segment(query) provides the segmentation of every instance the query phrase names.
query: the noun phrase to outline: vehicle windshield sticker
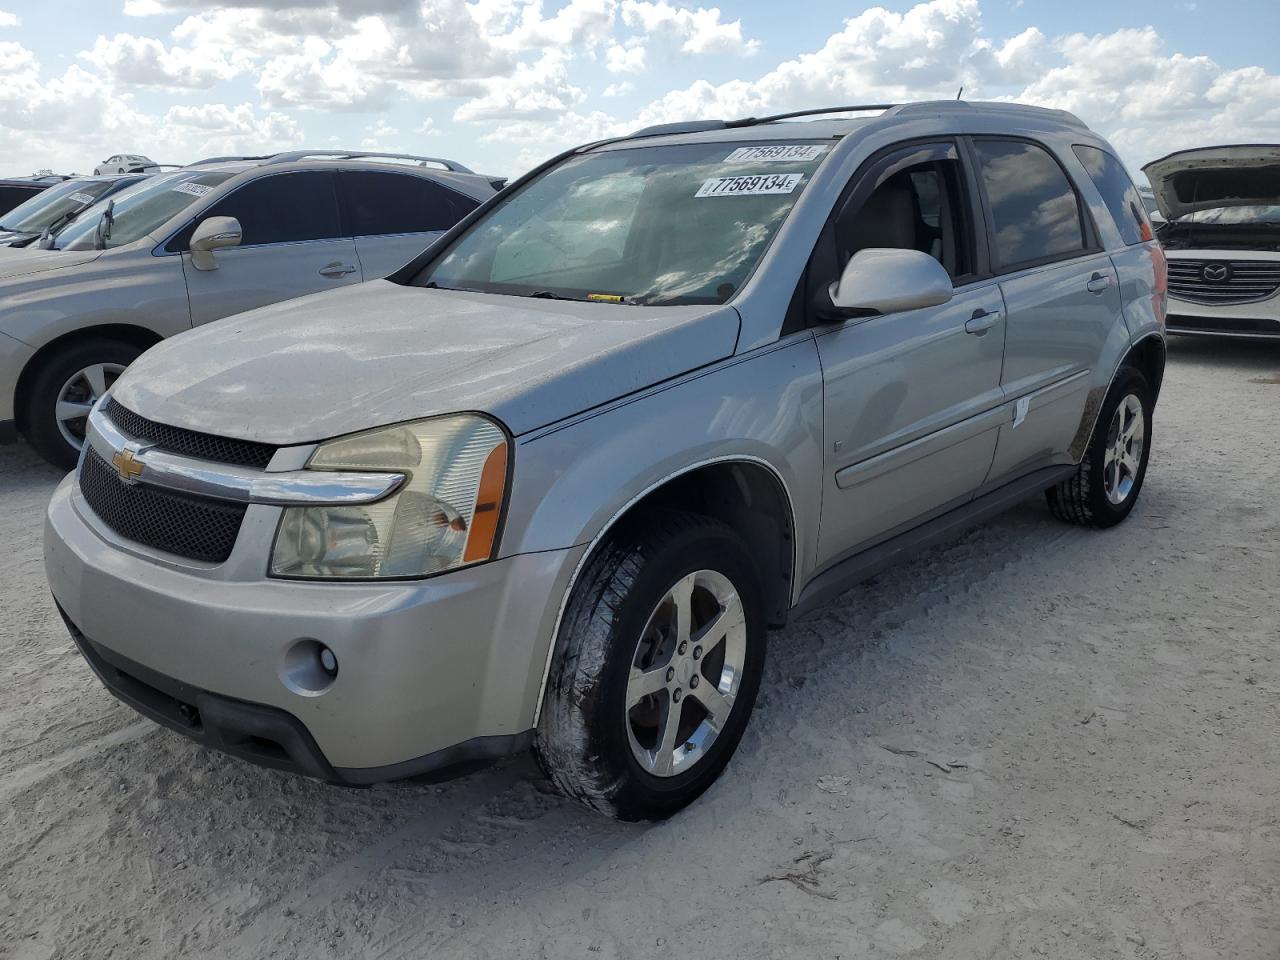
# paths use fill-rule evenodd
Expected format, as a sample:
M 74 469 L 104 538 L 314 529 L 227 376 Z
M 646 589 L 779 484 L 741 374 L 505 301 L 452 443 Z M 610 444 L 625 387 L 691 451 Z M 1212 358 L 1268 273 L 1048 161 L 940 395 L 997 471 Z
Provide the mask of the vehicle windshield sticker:
M 615 303 L 622 303 L 624 298 L 620 295 L 605 294 L 599 293 L 592 293 L 587 295 L 586 299 L 591 301 Z
M 736 149 L 725 158 L 725 163 L 760 162 L 805 162 L 814 160 L 827 151 L 828 146 L 819 144 L 786 144 L 743 147 Z
M 214 187 L 207 185 L 188 181 L 179 184 L 171 189 L 175 192 L 179 192 L 189 194 L 195 197 L 202 197 L 211 191 Z
M 94 202 L 96 198 L 92 195 L 80 192 L 77 192 L 70 195 L 70 199 L 82 204 L 88 204 Z
M 794 191 L 803 178 L 803 173 L 773 174 L 715 178 L 706 180 L 695 194 L 695 198 L 771 194 L 788 194 Z

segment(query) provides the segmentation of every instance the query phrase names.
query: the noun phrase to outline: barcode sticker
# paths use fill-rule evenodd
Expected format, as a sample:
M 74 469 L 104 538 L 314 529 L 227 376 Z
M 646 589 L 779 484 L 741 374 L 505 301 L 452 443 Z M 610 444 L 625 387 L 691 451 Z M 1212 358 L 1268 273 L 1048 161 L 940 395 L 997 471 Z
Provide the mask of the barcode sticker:
M 715 178 L 706 180 L 695 194 L 695 198 L 772 194 L 788 194 L 794 191 L 804 177 L 801 173 L 775 175 L 771 174 Z
M 815 144 L 792 144 L 788 145 L 771 145 L 743 147 L 736 149 L 725 158 L 725 163 L 754 162 L 801 162 L 812 161 L 827 151 L 827 145 Z
M 80 204 L 86 204 L 93 203 L 96 198 L 92 195 L 80 192 L 70 194 L 70 198 Z
M 212 186 L 188 181 L 179 184 L 171 189 L 175 192 L 179 192 L 191 195 L 197 197 L 203 197 L 214 188 Z

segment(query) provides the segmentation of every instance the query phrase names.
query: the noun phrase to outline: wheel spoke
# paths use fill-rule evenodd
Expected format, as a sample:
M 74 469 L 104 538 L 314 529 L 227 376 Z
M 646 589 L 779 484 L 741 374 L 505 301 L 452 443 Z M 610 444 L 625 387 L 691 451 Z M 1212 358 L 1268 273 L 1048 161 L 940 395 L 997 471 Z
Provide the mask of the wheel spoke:
M 667 704 L 662 733 L 655 748 L 653 758 L 653 772 L 661 777 L 670 775 L 674 766 L 676 742 L 682 711 L 682 705 L 669 698 Z
M 106 377 L 106 370 L 104 364 L 95 364 L 85 369 L 83 373 L 91 388 L 93 399 L 100 397 L 107 390 Z
M 708 712 L 708 719 L 717 732 L 722 731 L 732 709 L 733 703 L 732 699 L 724 695 L 710 683 L 705 682 L 697 688 L 690 691 L 690 695 L 696 698 Z
M 56 402 L 55 413 L 56 419 L 60 421 L 66 421 L 84 418 L 88 416 L 93 404 L 62 400 Z
M 676 583 L 671 590 L 670 595 L 676 611 L 677 643 L 688 641 L 690 637 L 692 618 L 692 595 L 694 587 L 695 575 L 691 573 Z
M 627 708 L 632 707 L 645 697 L 656 693 L 664 689 L 667 684 L 666 678 L 667 664 L 647 670 L 633 667 L 630 673 L 627 690 Z
M 696 636 L 691 639 L 702 645 L 708 652 L 715 647 L 728 631 L 744 622 L 745 614 L 738 596 L 734 594 L 719 611 L 705 624 L 699 629 Z
M 1138 470 L 1138 463 L 1135 457 L 1127 451 L 1122 456 L 1120 462 L 1131 478 L 1136 478 Z

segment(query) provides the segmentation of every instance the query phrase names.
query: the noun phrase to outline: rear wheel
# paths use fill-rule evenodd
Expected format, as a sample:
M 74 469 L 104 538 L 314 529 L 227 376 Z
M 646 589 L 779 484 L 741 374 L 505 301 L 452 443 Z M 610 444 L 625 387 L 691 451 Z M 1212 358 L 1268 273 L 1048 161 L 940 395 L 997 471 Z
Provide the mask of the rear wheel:
M 649 515 L 612 536 L 587 565 L 567 607 L 536 736 L 535 750 L 543 770 L 561 791 L 598 810 L 625 820 L 660 819 L 678 811 L 705 791 L 723 771 L 743 734 L 758 690 L 765 652 L 765 623 L 759 576 L 744 544 L 730 527 L 699 515 L 666 511 Z
M 1142 487 L 1150 452 L 1152 397 L 1145 377 L 1136 369 L 1126 367 L 1120 371 L 1105 401 L 1084 456 L 1074 476 L 1045 492 L 1049 506 L 1056 517 L 1070 523 L 1097 528 L 1110 527 L 1122 521 L 1132 509 Z
M 94 339 L 76 343 L 45 360 L 33 379 L 27 395 L 24 413 L 24 429 L 27 439 L 40 455 L 52 464 L 68 470 L 74 467 L 84 441 L 87 418 L 92 406 L 141 352 L 138 347 L 122 341 Z

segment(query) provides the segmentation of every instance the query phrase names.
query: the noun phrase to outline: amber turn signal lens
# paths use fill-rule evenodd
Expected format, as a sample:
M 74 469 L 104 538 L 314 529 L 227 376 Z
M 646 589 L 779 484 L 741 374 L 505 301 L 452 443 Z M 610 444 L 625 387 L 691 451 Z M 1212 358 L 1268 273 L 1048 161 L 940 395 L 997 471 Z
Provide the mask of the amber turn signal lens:
M 492 557 L 495 546 L 507 475 L 507 444 L 503 442 L 494 448 L 488 456 L 482 469 L 470 530 L 463 556 L 464 563 L 486 560 Z

